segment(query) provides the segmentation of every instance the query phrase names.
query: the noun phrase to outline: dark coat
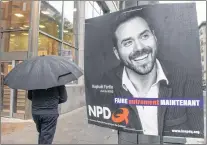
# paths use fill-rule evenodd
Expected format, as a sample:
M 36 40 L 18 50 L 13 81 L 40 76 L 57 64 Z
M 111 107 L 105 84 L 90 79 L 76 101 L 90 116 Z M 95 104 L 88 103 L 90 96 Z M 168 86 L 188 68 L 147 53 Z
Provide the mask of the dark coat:
M 59 87 L 48 88 L 50 89 L 34 90 L 29 90 L 28 93 L 28 99 L 32 101 L 32 114 L 58 114 L 58 104 L 59 104 L 63 103 L 67 101 L 67 94 L 65 86 L 57 86 Z
M 204 135 L 203 108 L 199 107 L 194 107 L 158 106 L 158 130 L 159 136 L 167 136 L 188 137 L 203 137 Z M 199 76 L 190 75 L 187 71 L 180 67 L 174 67 L 173 69 L 173 64 L 170 73 L 162 66 L 163 70 L 169 82 L 168 86 L 165 81 L 160 82 L 159 94 L 159 98 L 172 99 L 203 99 L 201 79 Z M 99 106 L 105 106 L 109 107 L 111 111 L 116 111 L 119 107 L 124 107 L 128 108 L 129 112 L 129 117 L 128 115 L 129 121 L 127 127 L 134 128 L 137 130 L 142 130 L 142 126 L 140 121 L 140 117 L 136 108 L 136 106 L 128 105 L 123 106 L 119 105 L 113 103 L 113 97 L 123 97 L 132 96 L 132 94 L 124 89 L 123 90 L 122 83 L 122 79 L 123 67 L 124 66 L 120 65 L 109 72 L 101 79 L 100 84 L 106 84 L 114 86 L 114 93 L 110 96 L 109 94 L 105 95 L 96 93 L 95 100 L 90 101 L 100 102 Z M 143 132 L 141 131 L 137 133 L 132 133 L 122 132 L 125 130 L 120 128 L 118 135 L 120 144 L 123 140 L 124 143 L 137 143 L 137 138 L 138 134 L 143 134 Z M 178 130 L 185 130 L 200 131 L 200 134 L 178 133 L 172 132 L 173 129 Z

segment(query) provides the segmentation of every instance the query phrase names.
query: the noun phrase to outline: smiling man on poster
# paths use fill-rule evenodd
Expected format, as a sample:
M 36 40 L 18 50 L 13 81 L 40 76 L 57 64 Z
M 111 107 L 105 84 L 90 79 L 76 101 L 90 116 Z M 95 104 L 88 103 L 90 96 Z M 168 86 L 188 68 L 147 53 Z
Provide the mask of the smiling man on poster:
M 157 39 L 153 29 L 146 20 L 141 12 L 122 12 L 116 20 L 113 30 L 114 34 L 113 41 L 114 46 L 113 50 L 116 57 L 120 62 L 119 66 L 106 73 L 102 80 L 111 84 L 114 88 L 114 97 L 120 96 L 125 97 L 130 96 L 134 98 L 151 98 L 174 99 L 191 99 L 202 98 L 202 94 L 200 82 L 193 78 L 188 76 L 188 72 L 184 69 L 176 66 L 172 64 L 171 71 L 167 71 L 162 63 L 157 57 L 158 50 Z M 129 111 L 129 123 L 126 125 L 130 128 L 136 128 L 136 130 L 140 130 L 138 134 L 142 134 L 156 136 L 164 136 L 203 137 L 203 112 L 202 108 L 198 107 L 162 106 L 139 106 L 125 105 Z M 119 137 L 127 139 L 127 135 L 129 140 L 133 138 L 136 139 L 136 134 L 119 131 Z M 110 97 L 106 96 L 103 101 L 109 102 Z M 109 107 L 115 110 L 119 107 L 115 105 Z
M 97 82 L 88 79 L 90 75 L 86 73 L 87 99 L 87 103 L 89 107 L 89 123 L 91 123 L 106 127 L 118 129 L 118 138 L 119 143 L 137 143 L 139 134 L 152 137 L 161 136 L 181 137 L 204 138 L 203 100 L 201 74 L 199 69 L 189 72 L 189 65 L 186 65 L 185 59 L 178 58 L 181 50 L 178 46 L 183 46 L 182 50 L 191 51 L 189 54 L 200 49 L 193 46 L 187 47 L 188 41 L 192 39 L 196 44 L 194 33 L 185 34 L 189 31 L 195 31 L 194 24 L 189 24 L 189 28 L 182 31 L 180 22 L 182 19 L 176 20 L 176 28 L 169 23 L 174 20 L 168 20 L 173 18 L 180 13 L 172 14 L 172 12 L 183 9 L 182 17 L 185 14 L 193 9 L 192 5 L 180 6 L 182 5 L 171 7 L 166 5 L 164 6 L 150 6 L 131 8 L 103 18 L 95 21 L 91 20 L 91 24 L 87 32 L 94 33 L 107 33 L 101 37 L 94 37 L 96 35 L 87 36 L 86 40 L 92 40 L 97 39 L 95 44 L 86 41 L 86 49 L 91 50 L 87 54 L 86 64 L 89 64 L 89 58 L 93 57 L 98 60 L 91 68 L 96 69 L 100 76 L 99 69 L 105 72 L 99 77 Z M 94 32 L 92 28 L 100 25 L 104 28 L 106 20 L 113 20 L 114 22 L 110 27 L 110 34 L 108 30 Z M 171 10 L 168 14 L 159 20 L 159 14 L 165 9 Z M 95 45 L 112 38 L 113 48 L 110 44 Z M 100 115 L 97 117 L 90 112 L 92 108 L 95 115 L 95 106 Z M 178 39 L 182 36 L 186 38 L 187 42 L 179 42 Z M 112 116 L 106 119 L 101 116 L 103 112 Z M 92 51 L 99 46 L 100 58 L 98 58 L 99 53 Z M 171 58 L 166 58 L 170 52 L 175 52 Z M 170 30 L 160 29 L 168 24 Z M 166 38 L 163 36 L 169 36 L 171 30 L 174 35 Z M 101 107 L 108 108 L 108 111 L 102 111 Z M 92 88 L 90 91 L 89 87 L 98 85 L 100 87 Z M 195 54 L 196 58 L 196 64 L 199 64 L 197 57 L 199 55 Z M 165 43 L 164 47 L 160 47 L 160 42 Z M 109 90 L 101 86 L 111 86 Z M 174 59 L 183 60 L 175 63 Z M 160 33 L 159 37 L 155 34 L 158 32 Z M 189 15 L 185 15 L 187 20 Z M 113 51 L 114 55 L 109 54 Z M 160 41 L 162 39 L 168 42 Z M 114 63 L 112 66 L 109 62 Z M 118 59 L 119 63 L 115 63 Z M 147 105 L 139 105 L 141 104 L 149 104 Z M 100 65 L 95 65 L 97 62 Z M 195 59 L 189 58 L 193 61 Z

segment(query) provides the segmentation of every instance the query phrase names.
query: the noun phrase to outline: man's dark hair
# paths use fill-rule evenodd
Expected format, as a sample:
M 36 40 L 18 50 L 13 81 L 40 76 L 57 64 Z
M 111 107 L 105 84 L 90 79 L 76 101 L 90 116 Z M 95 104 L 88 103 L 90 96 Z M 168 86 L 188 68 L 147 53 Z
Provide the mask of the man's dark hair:
M 129 10 L 122 12 L 120 15 L 119 13 L 116 19 L 113 24 L 112 29 L 112 39 L 114 47 L 118 48 L 117 47 L 117 40 L 116 35 L 115 33 L 118 27 L 122 24 L 128 21 L 137 17 L 140 17 L 144 19 L 147 23 L 151 31 L 153 30 L 151 24 L 150 26 L 149 19 L 147 17 L 148 13 L 147 15 L 147 11 L 146 8 L 130 8 L 132 9 L 127 9 Z

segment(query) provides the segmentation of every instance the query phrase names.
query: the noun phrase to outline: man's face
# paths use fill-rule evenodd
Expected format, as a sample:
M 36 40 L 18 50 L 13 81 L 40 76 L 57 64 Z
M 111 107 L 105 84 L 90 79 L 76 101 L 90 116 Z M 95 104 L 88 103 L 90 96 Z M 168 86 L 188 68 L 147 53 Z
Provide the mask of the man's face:
M 146 21 L 139 17 L 135 18 L 125 22 L 118 27 L 115 33 L 117 40 L 117 48 L 114 49 L 115 51 L 116 56 L 123 62 L 125 66 L 132 70 L 133 70 L 139 74 L 143 75 L 147 74 L 152 71 L 153 68 L 156 60 L 157 48 L 156 38 L 152 32 L 151 31 Z

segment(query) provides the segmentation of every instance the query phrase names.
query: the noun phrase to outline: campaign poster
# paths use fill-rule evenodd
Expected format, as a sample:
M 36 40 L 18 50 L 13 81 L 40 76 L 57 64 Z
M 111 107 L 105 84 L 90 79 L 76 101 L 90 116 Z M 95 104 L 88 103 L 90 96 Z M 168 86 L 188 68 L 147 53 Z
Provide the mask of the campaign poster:
M 204 134 L 204 122 L 203 103 L 201 61 L 199 39 L 199 35 L 195 4 L 191 3 L 183 4 L 161 4 L 135 7 L 112 13 L 99 17 L 86 20 L 85 25 L 85 44 L 84 57 L 85 85 L 88 121 L 88 123 L 121 131 L 147 135 L 183 137 L 203 138 Z

